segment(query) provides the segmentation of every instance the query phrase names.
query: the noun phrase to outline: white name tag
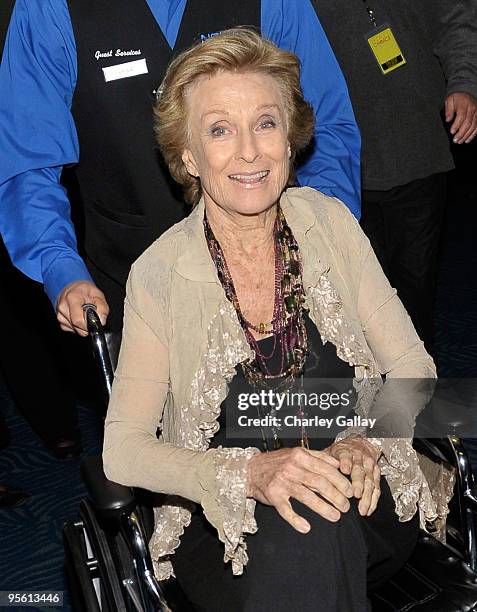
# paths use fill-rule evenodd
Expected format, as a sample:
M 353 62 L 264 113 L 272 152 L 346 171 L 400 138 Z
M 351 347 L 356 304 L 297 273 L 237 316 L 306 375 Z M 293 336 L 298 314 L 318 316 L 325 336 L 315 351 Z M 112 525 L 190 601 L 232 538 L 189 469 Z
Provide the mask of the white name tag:
M 148 70 L 145 57 L 144 59 L 137 60 L 116 65 L 102 68 L 105 80 L 107 82 L 111 81 L 148 73 Z

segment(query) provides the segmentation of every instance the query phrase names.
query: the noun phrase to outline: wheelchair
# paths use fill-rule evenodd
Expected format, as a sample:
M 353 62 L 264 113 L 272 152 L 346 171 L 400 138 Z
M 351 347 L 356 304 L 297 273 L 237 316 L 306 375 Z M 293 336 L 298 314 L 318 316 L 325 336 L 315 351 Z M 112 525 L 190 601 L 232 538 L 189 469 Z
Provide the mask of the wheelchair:
M 89 496 L 81 502 L 77 520 L 64 524 L 63 535 L 65 555 L 65 570 L 73 611 L 80 612 L 193 612 L 193 608 L 174 579 L 160 583 L 155 577 L 148 548 L 148 541 L 153 529 L 153 512 L 148 493 L 108 481 L 103 473 L 101 457 L 89 457 L 82 462 L 81 471 Z M 413 555 L 401 571 L 371 596 L 372 612 L 464 612 L 477 611 L 477 544 L 476 540 L 477 488 L 466 452 L 460 439 L 455 435 L 445 438 L 416 440 L 416 450 L 432 459 L 453 466 L 456 474 L 456 482 L 447 523 L 447 543 L 443 544 L 428 533 L 421 531 Z M 107 343 L 99 318 L 93 308 L 86 308 L 86 317 L 94 351 L 108 394 L 111 390 L 113 375 Z

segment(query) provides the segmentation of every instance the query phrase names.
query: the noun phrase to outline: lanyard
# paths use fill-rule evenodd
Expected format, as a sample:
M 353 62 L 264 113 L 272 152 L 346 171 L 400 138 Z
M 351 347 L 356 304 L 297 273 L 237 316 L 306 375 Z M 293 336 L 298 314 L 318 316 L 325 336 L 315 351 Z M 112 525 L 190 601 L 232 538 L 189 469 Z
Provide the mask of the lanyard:
M 362 0 L 368 14 L 368 16 L 370 20 L 374 27 L 375 28 L 377 28 L 376 18 L 375 17 L 373 9 L 371 8 L 367 2 L 367 0 Z

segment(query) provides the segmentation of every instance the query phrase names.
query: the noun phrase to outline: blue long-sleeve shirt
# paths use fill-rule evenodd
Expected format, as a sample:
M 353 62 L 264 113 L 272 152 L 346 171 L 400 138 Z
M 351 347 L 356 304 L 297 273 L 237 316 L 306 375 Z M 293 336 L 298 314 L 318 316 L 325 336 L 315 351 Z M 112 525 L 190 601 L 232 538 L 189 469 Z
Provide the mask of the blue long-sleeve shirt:
M 71 221 L 69 200 L 60 182 L 62 167 L 79 161 L 79 143 L 70 108 L 77 80 L 76 47 L 66 0 L 17 0 L 8 32 L 0 70 L 0 231 L 14 264 L 30 277 L 42 282 L 53 305 L 64 286 L 75 281 L 92 278 L 78 253 L 74 228 Z M 343 200 L 357 217 L 360 209 L 360 138 L 343 76 L 309 0 L 262 0 L 261 11 L 262 33 L 280 47 L 294 52 L 300 57 L 302 65 L 301 79 L 305 97 L 314 107 L 316 114 L 316 146 L 313 153 L 297 173 L 299 181 Z M 170 46 L 174 46 L 187 0 L 146 0 Z

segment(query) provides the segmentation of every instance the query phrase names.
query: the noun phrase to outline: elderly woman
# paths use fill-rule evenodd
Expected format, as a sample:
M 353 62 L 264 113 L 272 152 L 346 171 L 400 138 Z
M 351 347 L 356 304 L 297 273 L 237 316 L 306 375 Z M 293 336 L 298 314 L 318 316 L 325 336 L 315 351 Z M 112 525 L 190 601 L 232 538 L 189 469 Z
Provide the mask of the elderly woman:
M 311 141 L 314 116 L 299 87 L 299 61 L 247 29 L 225 31 L 178 56 L 167 71 L 155 111 L 157 140 L 174 179 L 181 184 L 193 209 L 189 217 L 161 236 L 134 264 L 128 281 L 122 346 L 105 430 L 104 467 L 110 480 L 167 494 L 165 503 L 155 509 L 155 529 L 149 546 L 159 580 L 175 574 L 191 602 L 200 610 L 263 610 L 368 611 L 367 590 L 383 582 L 404 563 L 416 542 L 419 509 L 422 523 L 439 515 L 409 440 L 367 438 L 360 428 L 346 429 L 335 441 L 312 440 L 303 429 L 298 439 L 281 440 L 276 429 L 261 432 L 258 443 L 226 437 L 223 414 L 237 414 L 237 390 L 290 389 L 298 378 L 350 378 L 357 389 L 356 412 L 367 415 L 376 394 L 387 397 L 380 378 L 434 379 L 435 369 L 394 290 L 389 285 L 359 225 L 341 202 L 308 188 L 292 188 L 294 157 Z

